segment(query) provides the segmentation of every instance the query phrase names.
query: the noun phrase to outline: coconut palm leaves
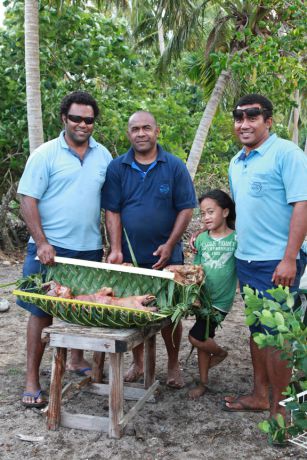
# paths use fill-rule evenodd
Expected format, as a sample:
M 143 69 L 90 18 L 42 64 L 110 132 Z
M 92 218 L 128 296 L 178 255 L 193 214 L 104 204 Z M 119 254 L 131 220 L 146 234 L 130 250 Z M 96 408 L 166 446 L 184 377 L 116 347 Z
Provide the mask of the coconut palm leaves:
M 166 317 L 168 315 L 115 306 L 100 304 L 73 299 L 63 299 L 30 292 L 25 292 L 17 290 L 13 292 L 23 301 L 33 303 L 47 313 L 62 320 L 72 323 L 85 326 L 100 327 L 122 328 L 141 327 L 155 323 Z
M 197 285 L 184 286 L 170 279 L 138 274 L 131 272 L 123 272 L 63 263 L 58 263 L 47 268 L 46 282 L 53 280 L 63 285 L 71 288 L 73 295 L 88 294 L 96 292 L 104 286 L 112 287 L 116 297 L 126 297 L 132 295 L 155 294 L 158 308 L 158 313 L 122 307 L 99 304 L 71 299 L 64 299 L 44 295 L 44 281 L 41 274 L 23 279 L 19 287 L 31 292 L 25 292 L 19 290 L 13 292 L 24 301 L 34 303 L 44 311 L 63 320 L 77 324 L 99 327 L 104 326 L 117 328 L 138 327 L 156 322 L 168 316 L 173 316 L 173 321 L 177 324 L 181 317 L 193 314 L 194 308 L 199 309 L 201 294 L 201 287 Z M 197 308 L 192 306 L 198 304 Z

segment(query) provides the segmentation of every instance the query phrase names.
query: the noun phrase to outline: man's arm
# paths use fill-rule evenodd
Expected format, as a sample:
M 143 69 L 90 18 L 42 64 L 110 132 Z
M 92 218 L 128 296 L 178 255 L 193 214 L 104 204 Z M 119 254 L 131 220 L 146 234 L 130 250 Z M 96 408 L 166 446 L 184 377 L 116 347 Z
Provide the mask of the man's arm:
M 107 263 L 115 263 L 120 264 L 123 262 L 122 245 L 121 241 L 122 239 L 122 225 L 121 220 L 120 213 L 118 213 L 106 210 L 105 219 L 106 217 L 106 226 L 108 234 L 110 244 L 111 248 L 111 251 L 107 258 Z
M 294 207 L 290 223 L 288 242 L 283 259 L 280 262 L 273 273 L 272 280 L 276 285 L 289 286 L 293 285 L 296 274 L 296 257 L 307 233 L 307 201 L 294 203 L 293 207 Z
M 49 265 L 54 263 L 54 258 L 56 253 L 52 245 L 49 244 L 42 228 L 41 221 L 38 208 L 38 200 L 29 196 L 21 195 L 21 212 L 26 224 L 29 231 L 36 244 L 37 248 L 37 255 L 41 263 Z
M 192 217 L 193 213 L 193 209 L 184 209 L 178 213 L 173 229 L 168 239 L 165 244 L 159 246 L 153 255 L 160 257 L 158 261 L 153 265 L 152 269 L 160 269 L 164 268 L 167 264 L 167 262 L 171 256 L 174 247 L 176 243 L 180 240 L 190 221 Z
M 198 230 L 191 235 L 189 242 L 189 246 L 191 250 L 194 254 L 197 254 L 198 252 L 195 246 L 195 242 L 199 234 L 200 234 L 206 231 L 207 229 L 206 225 L 204 223 L 203 226 L 200 230 Z

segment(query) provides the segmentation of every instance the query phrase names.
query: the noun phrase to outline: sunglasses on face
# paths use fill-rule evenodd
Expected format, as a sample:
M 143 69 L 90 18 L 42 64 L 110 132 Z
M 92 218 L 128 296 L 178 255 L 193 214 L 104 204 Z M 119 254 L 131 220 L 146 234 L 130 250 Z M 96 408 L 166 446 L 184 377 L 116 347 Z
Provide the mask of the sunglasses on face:
M 233 116 L 235 121 L 243 121 L 244 117 L 244 113 L 248 119 L 250 118 L 254 118 L 260 115 L 263 115 L 267 110 L 268 109 L 264 109 L 255 107 L 253 108 L 241 109 L 237 109 L 233 110 Z
M 77 123 L 79 124 L 84 121 L 84 122 L 86 125 L 90 125 L 94 123 L 95 119 L 94 117 L 84 117 L 77 115 L 68 114 L 67 117 L 69 120 L 75 123 Z

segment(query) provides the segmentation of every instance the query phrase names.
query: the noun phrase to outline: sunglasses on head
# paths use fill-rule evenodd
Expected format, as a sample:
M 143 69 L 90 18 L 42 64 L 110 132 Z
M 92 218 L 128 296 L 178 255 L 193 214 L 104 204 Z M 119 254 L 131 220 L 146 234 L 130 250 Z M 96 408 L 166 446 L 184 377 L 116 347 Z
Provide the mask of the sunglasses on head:
M 94 123 L 95 119 L 94 117 L 84 117 L 77 115 L 68 114 L 67 117 L 69 120 L 75 123 L 80 123 L 83 121 L 84 121 L 86 125 L 90 125 Z
M 234 109 L 233 112 L 233 116 L 236 122 L 237 121 L 242 121 L 244 118 L 244 114 L 245 114 L 247 118 L 253 118 L 263 114 L 268 110 L 263 108 L 253 107 L 255 108 L 239 109 Z

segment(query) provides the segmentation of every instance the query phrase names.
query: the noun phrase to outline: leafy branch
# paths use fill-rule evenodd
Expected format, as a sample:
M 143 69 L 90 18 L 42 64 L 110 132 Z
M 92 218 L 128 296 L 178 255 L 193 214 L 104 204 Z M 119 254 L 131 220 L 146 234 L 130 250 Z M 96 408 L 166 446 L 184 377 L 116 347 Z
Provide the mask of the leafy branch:
M 294 295 L 290 293 L 288 287 L 284 288 L 280 286 L 266 291 L 271 297 L 260 297 L 259 292 L 245 286 L 243 290 L 247 307 L 245 312 L 247 325 L 260 324 L 271 328 L 274 334 L 254 333 L 253 338 L 259 348 L 273 347 L 282 351 L 281 358 L 288 360 L 292 370 L 292 378 L 290 384 L 283 393 L 287 398 L 284 402 L 287 411 L 291 411 L 292 417 L 291 425 L 287 426 L 282 415 L 278 414 L 276 418 L 272 418 L 259 423 L 259 428 L 267 434 L 271 443 L 277 442 L 282 444 L 287 436 L 294 436 L 305 431 L 307 427 L 307 401 L 299 394 L 307 390 L 307 329 L 303 321 L 304 307 L 296 305 Z

